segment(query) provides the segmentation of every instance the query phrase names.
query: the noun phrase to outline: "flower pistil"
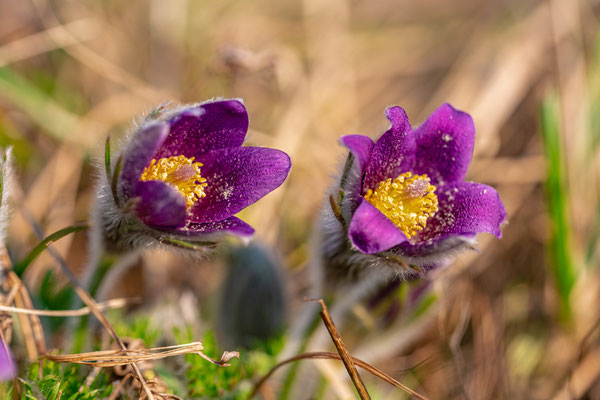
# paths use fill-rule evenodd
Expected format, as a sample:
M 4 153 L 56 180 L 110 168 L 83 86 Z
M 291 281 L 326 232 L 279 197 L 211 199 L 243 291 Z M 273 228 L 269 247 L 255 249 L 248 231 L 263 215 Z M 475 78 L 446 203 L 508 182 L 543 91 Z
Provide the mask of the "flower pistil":
M 403 233 L 409 239 L 425 227 L 428 219 L 438 211 L 438 200 L 435 194 L 436 187 L 428 182 L 430 181 L 426 174 L 420 175 L 413 175 L 410 171 L 400 175 L 393 180 L 389 178 L 380 182 L 375 190 L 369 189 L 363 198 L 375 207 L 396 225 Z
M 186 200 L 186 206 L 188 210 L 193 206 L 195 202 L 206 196 L 204 189 L 207 186 L 206 179 L 201 176 L 200 172 L 200 168 L 204 165 L 199 162 L 194 162 L 194 157 L 188 158 L 182 155 L 163 158 L 153 159 L 150 163 L 144 170 L 140 178 L 141 181 L 149 181 L 153 180 L 162 181 L 171 185 L 179 191 Z

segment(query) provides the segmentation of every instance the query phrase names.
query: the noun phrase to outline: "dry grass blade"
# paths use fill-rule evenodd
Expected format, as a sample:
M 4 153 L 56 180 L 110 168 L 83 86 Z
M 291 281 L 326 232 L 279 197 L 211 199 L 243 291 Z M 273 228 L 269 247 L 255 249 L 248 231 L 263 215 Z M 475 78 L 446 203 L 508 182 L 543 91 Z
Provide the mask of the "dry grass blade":
M 313 352 L 311 353 L 305 353 L 282 361 L 276 365 L 259 381 L 255 385 L 248 399 L 253 398 L 260 388 L 274 373 L 278 369 L 289 363 L 305 359 L 330 359 L 343 361 L 340 355 L 328 352 Z M 416 392 L 377 368 L 359 359 L 352 357 L 353 363 L 387 382 L 411 395 L 413 397 L 420 400 L 428 400 L 426 397 Z
M 33 3 L 43 23 L 50 38 L 58 45 L 63 40 L 69 40 L 74 43 L 68 47 L 63 47 L 63 50 L 80 62 L 107 79 L 115 82 L 131 90 L 144 98 L 150 99 L 153 101 L 160 101 L 165 98 L 175 98 L 171 94 L 160 91 L 119 66 L 114 64 L 78 41 L 65 27 L 59 20 L 46 0 L 36 0 Z M 53 29 L 49 29 L 48 25 L 48 21 L 54 24 Z
M 3 298 L 4 304 L 11 304 L 14 302 L 18 308 L 25 310 L 33 310 L 33 305 L 31 299 L 27 290 L 19 278 L 12 270 L 12 265 L 4 244 L 0 244 L 0 268 L 5 278 L 3 285 L 3 290 L 10 290 Z M 23 334 L 26 348 L 29 360 L 33 362 L 42 354 L 46 351 L 45 341 L 43 332 L 39 318 L 35 315 L 27 316 L 21 313 L 18 317 Z
M 86 18 L 65 24 L 64 28 L 50 28 L 46 30 L 35 33 L 23 38 L 15 40 L 0 47 L 0 67 L 25 59 L 60 48 L 67 47 L 94 38 L 100 31 L 101 27 L 98 21 L 90 18 Z M 75 36 L 64 36 L 62 29 L 75 32 Z M 47 31 L 56 31 L 51 34 Z
M 127 350 L 126 346 L 117 334 L 112 325 L 98 307 L 98 305 L 88 292 L 84 289 L 59 253 L 50 245 L 47 250 L 60 266 L 62 272 L 67 278 L 77 294 L 84 303 L 88 306 L 92 313 L 99 321 L 123 351 Z M 130 364 L 146 395 L 151 400 L 155 399 L 143 376 L 139 368 L 134 362 Z M 23 213 L 36 234 L 40 240 L 44 240 L 44 233 L 39 225 L 26 209 L 23 209 Z M 31 318 L 38 318 L 36 315 Z
M 116 400 L 127 383 L 130 379 L 134 379 L 132 374 L 129 374 L 122 378 L 118 385 L 113 391 L 108 399 L 109 400 Z
M 193 343 L 147 349 L 107 350 L 83 353 L 63 355 L 46 355 L 45 358 L 54 362 L 67 363 L 74 363 L 97 367 L 112 367 L 131 364 L 144 361 L 152 361 L 169 357 L 188 354 L 196 354 L 216 365 L 225 367 L 230 365 L 227 362 L 233 358 L 239 358 L 239 353 L 235 352 L 225 352 L 219 361 L 215 360 L 205 355 L 202 351 L 204 348 L 201 342 L 191 342 Z
M 35 361 L 39 356 L 40 354 L 44 354 L 46 350 L 44 335 L 41 323 L 37 315 L 33 315 L 27 316 L 23 315 L 19 315 L 19 320 L 21 324 L 29 358 L 31 362 Z M 11 270 L 10 270 L 7 277 L 11 287 L 18 287 L 14 301 L 17 307 L 32 310 L 34 309 L 32 301 L 27 290 L 17 275 Z
M 349 374 L 354 385 L 362 400 L 371 399 L 362 380 L 356 369 L 352 358 L 345 347 L 341 337 L 328 311 L 326 304 L 321 298 L 317 300 L 308 300 L 311 301 L 320 302 L 322 309 L 321 316 L 340 356 L 348 373 Z
M 19 314 L 53 317 L 75 317 L 88 315 L 93 312 L 89 307 L 85 307 L 75 310 L 41 310 L 0 305 L 0 311 L 13 312 Z M 140 299 L 135 299 L 119 298 L 96 304 L 99 310 L 103 311 L 109 309 L 121 308 L 127 305 L 140 301 Z
M 230 366 L 229 362 L 232 358 L 236 358 L 239 359 L 239 352 L 235 351 L 225 351 L 222 355 L 219 361 L 217 361 L 211 358 L 200 352 L 196 353 L 206 360 L 217 366 L 226 367 Z
M 560 390 L 553 398 L 553 400 L 568 400 L 585 398 L 585 396 L 592 386 L 597 383 L 600 378 L 600 350 L 595 350 L 589 354 L 574 368 L 567 381 Z

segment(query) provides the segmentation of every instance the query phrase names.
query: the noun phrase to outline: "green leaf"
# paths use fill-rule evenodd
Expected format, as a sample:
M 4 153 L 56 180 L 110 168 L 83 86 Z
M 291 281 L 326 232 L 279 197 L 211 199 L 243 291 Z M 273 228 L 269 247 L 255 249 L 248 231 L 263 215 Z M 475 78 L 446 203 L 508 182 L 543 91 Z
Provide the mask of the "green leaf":
M 205 251 L 209 248 L 214 248 L 217 244 L 216 242 L 204 241 L 189 241 L 181 239 L 178 239 L 170 237 L 160 237 L 158 240 L 163 243 L 176 247 L 189 250 L 200 251 Z
M 78 232 L 87 229 L 88 225 L 84 223 L 80 224 L 77 224 L 66 227 L 49 235 L 45 238 L 33 248 L 30 252 L 22 261 L 15 265 L 14 271 L 19 275 L 22 275 L 26 269 L 49 245 L 58 240 L 72 233 Z
M 105 169 L 108 183 L 109 182 L 111 182 L 111 176 L 112 178 L 111 171 L 111 153 L 110 140 L 110 136 L 108 136 L 106 140 L 105 147 Z
M 108 175 L 109 182 L 111 186 L 111 190 L 115 204 L 116 204 L 120 207 L 122 206 L 119 202 L 119 200 L 117 194 L 117 185 L 119 176 L 121 172 L 122 166 L 122 157 L 123 156 L 119 155 L 112 177 Z

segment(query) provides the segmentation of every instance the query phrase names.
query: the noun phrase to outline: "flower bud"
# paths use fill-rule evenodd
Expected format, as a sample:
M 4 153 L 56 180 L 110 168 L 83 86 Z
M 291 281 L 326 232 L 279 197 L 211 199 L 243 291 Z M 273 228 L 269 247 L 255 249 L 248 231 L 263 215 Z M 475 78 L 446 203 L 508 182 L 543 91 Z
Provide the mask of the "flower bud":
M 284 326 L 286 309 L 285 292 L 279 269 L 279 264 L 267 249 L 257 244 L 253 243 L 245 247 L 232 248 L 227 256 L 227 273 L 223 286 L 218 315 L 218 325 L 226 346 L 234 348 L 239 346 L 248 348 L 274 337 L 281 332 Z

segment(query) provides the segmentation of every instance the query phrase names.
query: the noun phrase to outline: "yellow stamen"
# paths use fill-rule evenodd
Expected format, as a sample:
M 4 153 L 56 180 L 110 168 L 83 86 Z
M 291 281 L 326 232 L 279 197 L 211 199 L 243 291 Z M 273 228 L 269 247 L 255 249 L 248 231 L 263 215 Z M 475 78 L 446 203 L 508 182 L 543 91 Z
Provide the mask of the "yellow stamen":
M 438 210 L 438 200 L 435 194 L 436 187 L 430 184 L 430 179 L 425 175 L 413 175 L 410 171 L 400 175 L 392 181 L 392 178 L 380 182 L 378 186 L 374 191 L 369 189 L 364 197 L 368 202 L 374 206 L 396 225 L 405 235 L 409 239 L 426 226 L 427 219 L 435 214 Z
M 191 208 L 196 201 L 206 196 L 203 188 L 207 186 L 206 179 L 200 175 L 200 168 L 203 164 L 199 162 L 193 162 L 194 157 L 188 158 L 182 155 L 167 158 L 153 159 L 150 164 L 146 167 L 141 175 L 140 180 L 145 181 L 156 180 L 165 182 L 173 186 L 182 194 L 186 201 L 186 208 Z

